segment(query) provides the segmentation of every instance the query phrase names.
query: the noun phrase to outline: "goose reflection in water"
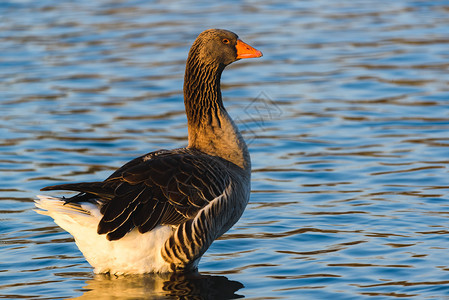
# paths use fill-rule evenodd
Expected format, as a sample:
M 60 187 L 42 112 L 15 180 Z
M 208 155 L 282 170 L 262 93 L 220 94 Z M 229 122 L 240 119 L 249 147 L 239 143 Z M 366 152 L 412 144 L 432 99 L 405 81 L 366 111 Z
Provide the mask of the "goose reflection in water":
M 244 296 L 235 293 L 244 286 L 241 282 L 229 280 L 226 276 L 205 275 L 196 272 L 196 273 L 179 274 L 175 273 L 169 274 L 153 274 L 137 275 L 117 276 L 105 274 L 94 275 L 93 279 L 86 281 L 87 285 L 82 289 L 85 291 L 83 295 L 74 299 L 135 299 L 140 298 L 163 299 L 224 299 L 230 299 L 243 298 Z

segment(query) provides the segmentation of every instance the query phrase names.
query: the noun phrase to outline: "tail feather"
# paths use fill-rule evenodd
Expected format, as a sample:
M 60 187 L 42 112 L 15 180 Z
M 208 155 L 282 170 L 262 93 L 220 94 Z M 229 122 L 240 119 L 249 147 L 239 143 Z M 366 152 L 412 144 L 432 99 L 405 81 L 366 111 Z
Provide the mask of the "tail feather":
M 95 195 L 101 198 L 109 199 L 113 196 L 113 192 L 112 192 L 115 188 L 115 183 L 111 182 L 104 181 L 102 182 L 85 182 L 79 183 L 65 184 L 49 186 L 42 188 L 41 191 L 62 190 L 73 191 L 90 194 Z
M 35 205 L 38 209 L 34 210 L 39 214 L 51 216 L 56 213 L 69 214 L 88 215 L 92 215 L 89 211 L 83 208 L 80 204 L 74 203 L 67 203 L 62 199 L 48 196 L 38 195 L 39 200 L 35 200 Z
M 102 216 L 97 205 L 90 203 L 66 203 L 65 199 L 39 195 L 37 200 L 35 200 L 36 212 L 40 214 L 49 216 L 53 218 L 56 224 L 57 224 L 65 230 L 74 235 L 74 231 L 81 227 L 96 228 Z
M 39 200 L 33 200 L 37 208 L 39 208 L 35 210 L 38 214 L 50 216 L 54 213 L 77 214 L 83 214 L 90 215 L 90 212 L 82 208 L 80 204 L 74 203 L 65 203 L 64 199 L 46 196 L 38 195 Z

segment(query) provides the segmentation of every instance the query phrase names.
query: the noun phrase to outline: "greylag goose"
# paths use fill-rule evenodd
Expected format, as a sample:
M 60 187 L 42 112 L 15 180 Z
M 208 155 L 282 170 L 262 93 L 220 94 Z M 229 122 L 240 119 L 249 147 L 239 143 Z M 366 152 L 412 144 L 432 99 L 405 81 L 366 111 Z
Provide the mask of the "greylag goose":
M 39 213 L 52 217 L 57 224 L 73 236 L 77 245 L 96 273 L 129 274 L 179 272 L 193 271 L 197 269 L 199 260 L 214 240 L 221 236 L 239 220 L 249 200 L 251 164 L 247 145 L 223 105 L 220 87 L 221 74 L 226 66 L 240 59 L 261 57 L 262 53 L 241 41 L 236 34 L 226 30 L 210 29 L 201 33 L 193 43 L 187 59 L 184 83 L 184 101 L 188 124 L 188 146 L 184 148 L 151 152 L 128 162 L 103 181 L 56 185 L 43 188 L 42 191 L 59 190 L 75 191 L 79 193 L 69 198 L 42 196 L 35 202 Z

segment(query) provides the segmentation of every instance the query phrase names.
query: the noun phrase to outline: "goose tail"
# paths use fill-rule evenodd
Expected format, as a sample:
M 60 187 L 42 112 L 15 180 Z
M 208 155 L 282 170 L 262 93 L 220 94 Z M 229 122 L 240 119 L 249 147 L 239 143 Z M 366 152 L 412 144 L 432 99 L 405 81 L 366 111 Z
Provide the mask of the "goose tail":
M 36 212 L 40 214 L 49 216 L 54 219 L 55 223 L 73 235 L 75 235 L 73 231 L 81 227 L 93 229 L 96 231 L 96 228 L 101 216 L 98 206 L 92 203 L 67 203 L 64 198 L 58 198 L 49 196 L 37 195 L 38 199 L 35 200 Z

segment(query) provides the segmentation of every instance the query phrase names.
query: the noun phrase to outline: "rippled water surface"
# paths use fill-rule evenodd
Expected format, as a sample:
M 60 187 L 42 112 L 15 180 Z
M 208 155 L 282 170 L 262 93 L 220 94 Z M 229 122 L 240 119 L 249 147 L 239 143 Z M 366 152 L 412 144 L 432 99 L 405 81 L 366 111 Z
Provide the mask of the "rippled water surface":
M 75 1 L 1 1 L 0 7 L 0 298 L 45 299 L 205 298 L 216 299 L 244 297 L 254 299 L 388 299 L 399 298 L 440 299 L 449 296 L 449 103 L 449 3 L 445 1 L 263 1 L 224 2 L 87 0 Z M 264 53 L 264 58 L 237 62 L 225 70 L 221 84 L 226 107 L 241 128 L 250 147 L 253 164 L 252 195 L 247 210 L 234 228 L 213 244 L 200 263 L 200 274 L 114 277 L 95 275 L 70 237 L 48 218 L 34 213 L 32 201 L 41 187 L 56 183 L 100 180 L 130 159 L 153 150 L 185 146 L 187 137 L 182 96 L 183 71 L 188 49 L 198 33 L 210 27 L 228 28 Z

